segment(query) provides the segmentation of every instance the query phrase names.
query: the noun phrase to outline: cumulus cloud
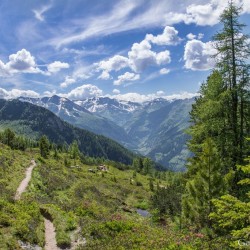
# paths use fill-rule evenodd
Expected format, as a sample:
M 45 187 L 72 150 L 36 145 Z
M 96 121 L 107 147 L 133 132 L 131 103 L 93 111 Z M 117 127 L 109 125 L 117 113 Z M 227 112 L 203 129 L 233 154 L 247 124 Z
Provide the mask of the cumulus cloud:
M 204 36 L 204 34 L 202 33 L 200 33 L 197 35 L 190 33 L 186 36 L 189 40 L 193 40 L 197 38 L 199 40 L 203 38 Z
M 186 37 L 190 40 L 192 40 L 196 38 L 197 36 L 192 33 L 189 33 Z
M 36 66 L 35 59 L 31 54 L 30 52 L 25 49 L 22 49 L 15 54 L 11 54 L 9 57 L 9 61 L 5 66 L 7 71 L 8 71 L 11 73 L 16 73 L 20 72 L 27 73 L 42 73 L 42 71 L 38 68 Z
M 98 63 L 97 66 L 97 70 L 102 70 L 106 72 L 117 71 L 124 68 L 128 66 L 128 58 L 118 55 L 116 55 L 111 58 L 107 60 L 104 60 Z
M 98 78 L 99 79 L 107 80 L 112 78 L 111 77 L 109 73 L 110 72 L 105 71 L 104 70 Z
M 101 89 L 94 85 L 90 84 L 87 84 L 80 86 L 72 90 L 67 94 L 60 94 L 58 95 L 63 96 L 73 100 L 80 100 L 88 98 L 97 96 L 101 96 L 103 93 Z
M 171 95 L 165 95 L 165 92 L 161 90 L 155 93 L 147 94 L 131 93 L 112 95 L 107 95 L 108 97 L 113 98 L 124 101 L 138 102 L 141 103 L 149 101 L 151 101 L 157 98 L 161 98 L 171 101 L 175 99 L 185 99 L 194 97 L 199 95 L 197 93 L 193 93 L 185 92 L 180 93 Z
M 56 91 L 54 90 L 52 91 L 45 91 L 43 92 L 43 96 L 52 97 L 50 96 L 56 95 Z
M 193 39 L 195 40 L 188 41 L 185 46 L 184 57 L 185 64 L 185 68 L 190 69 L 195 71 L 198 70 L 208 70 L 214 67 L 215 63 L 215 61 L 213 57 L 212 57 L 216 52 L 212 42 L 203 43 L 202 41 L 197 40 Z
M 65 88 L 72 84 L 73 84 L 77 81 L 75 79 L 69 76 L 66 76 L 65 80 L 63 80 L 65 81 L 60 84 L 60 87 Z
M 113 89 L 112 93 L 113 91 L 113 94 L 120 94 L 120 90 L 116 89 Z
M 111 79 L 110 72 L 114 71 L 118 71 L 125 68 L 130 68 L 133 72 L 137 73 L 141 73 L 147 68 L 151 66 L 157 66 L 170 63 L 171 60 L 170 53 L 168 50 L 157 52 L 153 51 L 151 44 L 162 45 L 174 45 L 178 44 L 181 40 L 178 36 L 178 31 L 172 27 L 166 26 L 162 34 L 155 36 L 151 34 L 146 34 L 145 39 L 138 43 L 134 43 L 131 48 L 129 52 L 127 57 L 118 55 L 113 56 L 107 60 L 100 61 L 100 62 L 95 64 L 96 70 L 97 72 L 102 71 L 101 75 L 97 78 L 105 80 Z
M 21 96 L 24 97 L 31 97 L 38 98 L 40 95 L 36 92 L 32 90 L 25 90 L 13 89 L 9 90 L 9 91 L 2 88 L 0 88 L 0 98 L 7 99 L 14 99 Z
M 114 85 L 120 85 L 124 82 L 128 82 L 135 81 L 139 79 L 140 79 L 140 75 L 138 74 L 127 72 L 122 75 L 118 76 L 118 79 L 114 81 Z
M 204 36 L 204 34 L 203 33 L 199 33 L 198 36 L 198 38 L 199 40 L 203 38 Z
M 170 71 L 170 70 L 166 68 L 161 68 L 163 69 L 160 69 L 159 73 L 162 75 L 168 74 Z
M 167 64 L 171 62 L 170 52 L 167 50 L 160 52 L 157 54 L 156 55 L 156 62 L 158 65 Z
M 62 69 L 66 69 L 70 67 L 68 63 L 57 61 L 56 61 L 52 63 L 47 66 L 48 72 L 52 73 L 56 73 L 60 71 Z
M 145 40 L 149 41 L 154 44 L 159 45 L 176 45 L 180 43 L 181 41 L 181 40 L 178 36 L 178 32 L 174 27 L 166 26 L 162 34 L 155 36 L 151 34 L 147 34 Z
M 3 77 L 11 76 L 11 75 L 19 73 L 27 73 L 38 74 L 38 73 L 46 75 L 50 75 L 51 73 L 55 73 L 59 71 L 64 68 L 68 68 L 70 64 L 57 61 L 56 61 L 52 63 L 47 66 L 48 70 L 47 72 L 44 71 L 40 69 L 37 65 L 35 61 L 35 57 L 31 55 L 31 53 L 25 49 L 22 49 L 16 53 L 9 56 L 9 60 L 6 64 L 0 60 L 0 76 Z
M 167 50 L 157 53 L 151 50 L 151 46 L 149 42 L 146 40 L 144 40 L 139 43 L 134 43 L 131 49 L 128 53 L 128 55 L 130 67 L 134 72 L 139 73 L 146 69 L 147 67 L 152 66 L 166 64 L 170 62 L 171 60 L 170 56 L 170 52 Z

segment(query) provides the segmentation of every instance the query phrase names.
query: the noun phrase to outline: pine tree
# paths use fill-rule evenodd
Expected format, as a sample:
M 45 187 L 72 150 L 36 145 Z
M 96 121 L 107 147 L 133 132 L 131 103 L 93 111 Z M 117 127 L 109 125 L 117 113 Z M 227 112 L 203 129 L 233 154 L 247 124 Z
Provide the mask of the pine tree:
M 48 139 L 44 134 L 40 139 L 39 143 L 40 151 L 41 156 L 45 158 L 48 158 L 49 154 L 49 152 L 50 144 Z
M 247 64 L 247 60 L 250 54 L 250 44 L 248 39 L 249 37 L 242 32 L 245 25 L 240 23 L 238 19 L 241 12 L 241 8 L 236 6 L 231 0 L 221 16 L 221 22 L 223 26 L 222 30 L 214 36 L 214 40 L 218 53 L 216 57 L 217 64 L 216 66 L 222 76 L 225 93 L 227 96 L 227 100 L 225 108 L 227 117 L 225 121 L 228 133 L 225 146 L 226 157 L 230 160 L 227 163 L 228 170 L 233 169 L 235 176 L 233 181 L 232 192 L 239 196 L 238 184 L 239 176 L 236 165 L 242 163 L 246 153 L 246 146 L 244 137 L 250 133 L 249 122 L 250 119 L 249 114 L 249 65 Z
M 78 146 L 78 144 L 76 140 L 75 139 L 71 145 L 70 146 L 70 150 L 69 148 L 71 158 L 75 160 L 79 157 L 80 153 Z
M 200 229 L 204 227 L 211 228 L 211 222 L 209 218 L 209 215 L 213 210 L 211 199 L 218 197 L 224 193 L 224 189 L 225 187 L 223 178 L 220 172 L 220 159 L 217 152 L 214 144 L 211 138 L 207 138 L 202 146 L 201 151 L 197 157 L 192 163 L 195 167 L 196 171 L 187 183 L 186 186 L 186 192 L 183 197 L 182 201 L 183 207 L 183 213 L 186 219 L 190 222 L 195 223 L 196 227 Z
M 247 160 L 248 164 L 244 166 L 238 166 L 238 169 L 243 172 L 245 177 L 238 182 L 238 184 L 244 187 L 246 196 L 244 200 L 240 200 L 233 196 L 228 194 L 223 196 L 218 199 L 213 199 L 212 201 L 215 208 L 214 212 L 209 215 L 212 220 L 215 228 L 217 232 L 220 236 L 224 236 L 225 242 L 225 249 L 228 249 L 232 247 L 236 249 L 243 249 L 246 245 L 246 249 L 250 240 L 250 215 L 249 217 L 250 209 L 250 156 Z

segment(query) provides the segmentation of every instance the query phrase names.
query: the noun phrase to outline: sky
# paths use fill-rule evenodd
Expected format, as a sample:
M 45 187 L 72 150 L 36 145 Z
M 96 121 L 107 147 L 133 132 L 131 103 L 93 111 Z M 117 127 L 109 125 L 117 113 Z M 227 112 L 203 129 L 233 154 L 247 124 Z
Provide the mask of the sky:
M 46 0 L 42 1 L 28 0 L 0 0 L 0 97 L 9 99 L 21 96 L 37 97 L 58 95 L 77 100 L 99 96 L 107 96 L 119 99 L 142 102 L 148 100 L 161 97 L 166 98 L 182 98 L 191 97 L 199 91 L 200 84 L 205 81 L 215 63 L 212 56 L 215 52 L 212 40 L 213 35 L 221 29 L 219 21 L 220 15 L 227 4 L 224 0 L 85 0 Z M 235 0 L 236 5 L 242 5 L 242 14 L 239 20 L 247 25 L 244 32 L 250 34 L 250 0 Z

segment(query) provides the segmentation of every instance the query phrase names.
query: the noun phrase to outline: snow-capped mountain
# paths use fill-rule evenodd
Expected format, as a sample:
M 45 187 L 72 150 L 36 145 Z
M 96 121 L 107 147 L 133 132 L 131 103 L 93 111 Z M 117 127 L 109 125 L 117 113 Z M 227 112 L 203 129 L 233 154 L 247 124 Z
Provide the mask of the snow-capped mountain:
M 101 117 L 92 113 L 83 107 L 66 98 L 55 95 L 51 97 L 35 98 L 20 97 L 18 98 L 20 101 L 27 102 L 43 107 L 51 111 L 64 120 L 78 127 L 86 129 L 95 133 L 103 135 L 120 142 L 124 145 L 130 144 L 130 140 L 124 129 L 104 117 Z
M 63 114 L 74 117 L 78 117 L 80 115 L 77 113 L 81 112 L 91 114 L 91 112 L 90 112 L 84 108 L 76 104 L 70 100 L 66 98 L 57 96 L 58 95 L 55 95 L 51 97 L 36 98 L 22 97 L 17 98 L 21 101 L 29 102 L 38 106 L 41 106 L 48 109 L 59 116 L 63 115 Z
M 93 97 L 95 98 L 91 98 L 84 100 L 79 100 L 74 102 L 91 112 L 102 116 L 112 121 L 121 126 L 123 126 L 125 122 L 129 119 L 134 112 L 142 108 L 143 106 L 142 104 L 134 102 L 120 101 L 121 100 L 112 99 L 108 97 Z
M 176 170 L 181 170 L 185 169 L 185 161 L 190 153 L 187 149 L 186 144 L 188 137 L 184 131 L 189 127 L 189 115 L 194 99 L 176 100 L 168 100 L 161 98 L 156 99 L 142 103 L 122 101 L 105 97 L 97 97 L 84 100 L 71 101 L 69 99 L 57 96 L 51 97 L 37 98 L 27 98 L 21 97 L 19 100 L 30 102 L 36 105 L 44 107 L 50 110 L 66 121 L 74 125 L 111 138 L 117 141 L 130 149 L 150 157 L 164 166 Z

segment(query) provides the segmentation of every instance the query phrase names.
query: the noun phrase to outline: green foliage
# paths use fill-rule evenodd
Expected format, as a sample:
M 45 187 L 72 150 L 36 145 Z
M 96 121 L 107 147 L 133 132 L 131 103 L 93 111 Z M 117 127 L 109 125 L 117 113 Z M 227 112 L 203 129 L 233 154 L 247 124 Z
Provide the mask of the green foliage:
M 240 180 L 238 184 L 246 186 L 246 190 L 248 198 L 244 201 L 242 201 L 237 198 L 233 196 L 228 194 L 223 196 L 218 199 L 213 199 L 213 203 L 215 207 L 215 211 L 209 215 L 214 222 L 214 225 L 219 235 L 225 236 L 231 240 L 224 241 L 225 247 L 232 247 L 235 249 L 242 249 L 243 243 L 250 241 L 250 219 L 249 215 L 250 207 L 250 201 L 249 203 L 250 197 L 249 187 L 250 179 L 249 177 L 250 173 L 250 163 L 244 166 L 238 166 L 238 168 L 242 170 L 247 178 Z
M 53 143 L 64 145 L 65 144 L 70 145 L 75 139 L 78 143 L 79 149 L 84 155 L 97 158 L 101 157 L 126 164 L 132 164 L 132 160 L 134 156 L 133 153 L 116 142 L 103 136 L 94 134 L 88 131 L 74 127 L 71 125 L 63 121 L 51 112 L 43 108 L 27 103 L 16 100 L 8 101 L 4 100 L 0 100 L 0 128 L 5 127 L 11 128 L 16 132 L 37 139 L 44 135 Z
M 183 197 L 183 211 L 184 215 L 191 223 L 195 223 L 196 226 L 201 229 L 202 227 L 211 226 L 211 223 L 208 216 L 212 212 L 213 208 L 211 200 L 223 194 L 225 189 L 224 180 L 221 174 L 221 167 L 220 160 L 215 148 L 215 145 L 209 137 L 202 146 L 201 151 L 196 158 L 191 164 L 190 168 L 193 174 L 191 179 L 187 182 L 186 187 L 186 193 Z M 194 168 L 196 172 L 192 171 Z
M 176 184 L 174 184 L 164 187 L 159 187 L 155 192 L 152 197 L 152 204 L 154 208 L 156 208 L 160 216 L 166 215 L 166 214 L 173 218 L 173 216 L 182 214 L 181 213 L 181 196 L 183 189 L 184 188 L 180 185 Z
M 50 148 L 50 144 L 48 139 L 44 134 L 40 139 L 39 143 L 40 151 L 41 156 L 45 158 L 48 158 L 50 151 L 49 146 Z

